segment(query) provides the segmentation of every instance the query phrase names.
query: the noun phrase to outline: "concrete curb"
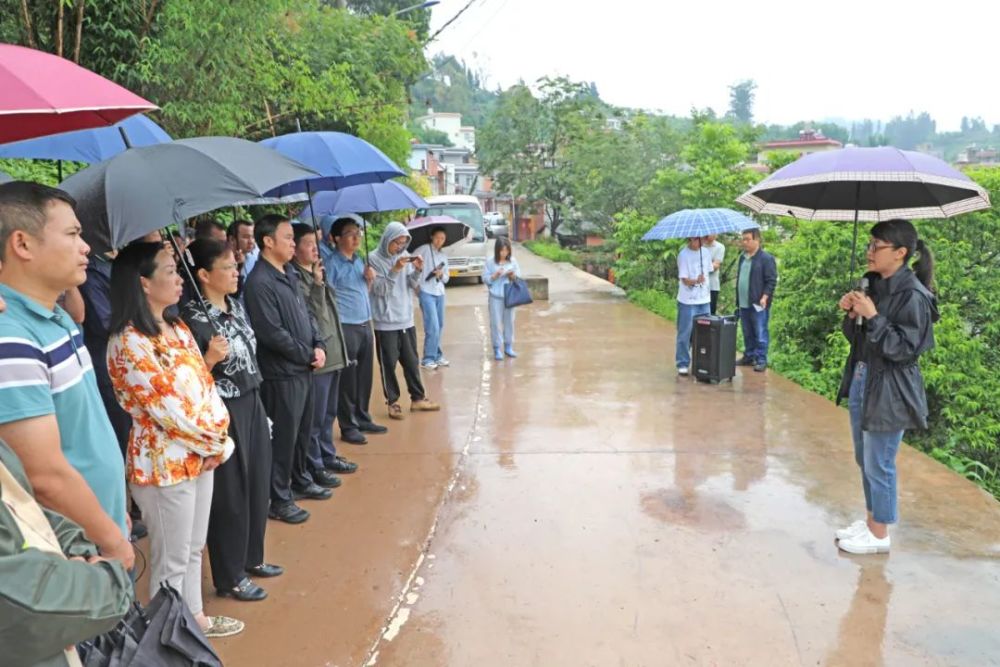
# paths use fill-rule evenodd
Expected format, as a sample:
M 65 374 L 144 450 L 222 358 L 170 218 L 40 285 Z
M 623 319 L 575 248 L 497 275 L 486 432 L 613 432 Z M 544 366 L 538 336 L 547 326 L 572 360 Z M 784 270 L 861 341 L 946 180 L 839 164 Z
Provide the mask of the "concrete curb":
M 545 262 L 553 268 L 569 275 L 576 279 L 582 279 L 596 290 L 623 299 L 627 298 L 626 292 L 621 288 L 609 282 L 580 269 L 569 263 L 565 262 L 555 262 L 537 254 L 532 252 L 520 242 L 514 243 L 519 253 L 526 253 L 539 260 Z

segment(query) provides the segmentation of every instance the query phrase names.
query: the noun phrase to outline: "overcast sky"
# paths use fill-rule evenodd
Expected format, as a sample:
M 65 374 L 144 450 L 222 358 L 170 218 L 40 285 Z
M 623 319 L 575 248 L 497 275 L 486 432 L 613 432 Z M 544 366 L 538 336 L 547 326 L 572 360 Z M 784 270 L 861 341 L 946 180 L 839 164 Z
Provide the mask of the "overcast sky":
M 476 0 L 469 10 L 431 44 L 428 53 L 447 52 L 477 65 L 488 74 L 491 87 L 507 87 L 521 78 L 530 83 L 542 76 L 565 74 L 576 80 L 595 81 L 602 98 L 615 105 L 686 115 L 692 106 L 710 106 L 720 113 L 728 108 L 728 85 L 749 77 L 758 83 L 754 116 L 758 122 L 787 124 L 828 118 L 881 119 L 927 110 L 937 122 L 938 131 L 957 130 L 962 116 L 982 116 L 989 126 L 1000 122 L 1000 83 L 996 74 L 1000 56 L 993 33 L 1000 17 L 1000 4 L 992 0 L 953 0 L 921 3 L 914 0 L 847 0 L 819 3 L 809 0 L 714 0 L 677 1 L 647 0 Z M 432 32 L 457 13 L 468 0 L 442 0 L 432 11 Z

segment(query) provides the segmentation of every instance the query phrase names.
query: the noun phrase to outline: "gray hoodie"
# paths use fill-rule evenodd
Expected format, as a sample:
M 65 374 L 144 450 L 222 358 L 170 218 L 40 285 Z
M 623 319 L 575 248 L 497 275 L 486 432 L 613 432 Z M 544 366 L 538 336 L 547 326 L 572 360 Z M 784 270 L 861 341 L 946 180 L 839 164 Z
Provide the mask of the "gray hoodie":
M 420 275 L 411 264 L 406 264 L 402 271 L 396 272 L 392 270 L 399 258 L 410 254 L 405 249 L 397 255 L 389 255 L 389 244 L 398 238 L 410 236 L 405 226 L 399 222 L 390 222 L 382 235 L 378 249 L 371 253 L 369 261 L 375 273 L 375 279 L 371 287 L 371 300 L 374 328 L 380 331 L 391 331 L 404 330 L 414 326 L 413 295 L 412 291 L 419 287 Z

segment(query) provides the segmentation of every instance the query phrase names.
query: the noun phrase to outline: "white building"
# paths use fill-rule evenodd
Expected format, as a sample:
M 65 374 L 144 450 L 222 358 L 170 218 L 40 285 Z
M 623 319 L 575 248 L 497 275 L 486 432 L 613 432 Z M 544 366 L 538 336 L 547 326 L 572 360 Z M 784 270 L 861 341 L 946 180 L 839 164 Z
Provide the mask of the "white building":
M 448 112 L 434 112 L 432 108 L 428 108 L 428 114 L 414 119 L 416 123 L 426 128 L 440 131 L 446 133 L 453 146 L 464 148 L 474 153 L 476 145 L 476 128 L 469 126 L 463 126 L 461 114 Z

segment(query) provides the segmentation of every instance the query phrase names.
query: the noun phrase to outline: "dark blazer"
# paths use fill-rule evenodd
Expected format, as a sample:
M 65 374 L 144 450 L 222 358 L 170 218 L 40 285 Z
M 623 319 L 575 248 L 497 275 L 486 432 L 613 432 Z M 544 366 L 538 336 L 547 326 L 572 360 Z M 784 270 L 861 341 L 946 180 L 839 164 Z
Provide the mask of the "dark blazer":
M 918 360 L 920 355 L 934 346 L 933 324 L 939 319 L 935 296 L 922 284 L 908 267 L 903 267 L 887 281 L 875 273 L 866 274 L 872 284 L 869 292 L 879 314 L 857 328 L 855 320 L 845 315 L 841 330 L 851 343 L 851 352 L 844 370 L 837 401 L 848 397 L 856 362 L 865 361 L 868 365 L 862 414 L 862 429 L 870 431 L 894 431 L 927 427 L 928 406 Z
M 282 272 L 261 256 L 247 279 L 244 299 L 246 310 L 257 340 L 257 359 L 264 381 L 287 379 L 312 372 L 312 364 L 315 348 L 325 349 L 325 344 L 320 335 L 315 321 L 299 289 L 297 273 L 290 262 Z
M 768 310 L 772 305 L 778 278 L 775 257 L 761 248 L 752 258 L 749 292 L 751 303 L 759 303 L 764 294 L 768 295 Z M 739 304 L 738 293 L 738 276 L 746 257 L 740 253 L 737 277 L 737 299 L 735 303 Z

